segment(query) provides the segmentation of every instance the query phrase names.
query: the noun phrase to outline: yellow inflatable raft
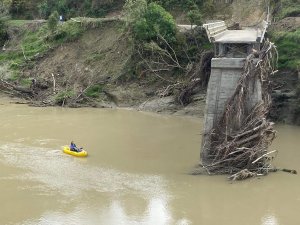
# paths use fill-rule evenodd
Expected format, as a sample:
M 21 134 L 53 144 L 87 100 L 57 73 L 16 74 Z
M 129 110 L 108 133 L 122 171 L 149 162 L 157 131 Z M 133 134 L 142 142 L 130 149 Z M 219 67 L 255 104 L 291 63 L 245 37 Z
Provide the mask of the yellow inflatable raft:
M 89 154 L 87 152 L 83 150 L 80 152 L 71 151 L 69 146 L 63 146 L 63 152 L 67 154 L 79 157 L 85 157 Z

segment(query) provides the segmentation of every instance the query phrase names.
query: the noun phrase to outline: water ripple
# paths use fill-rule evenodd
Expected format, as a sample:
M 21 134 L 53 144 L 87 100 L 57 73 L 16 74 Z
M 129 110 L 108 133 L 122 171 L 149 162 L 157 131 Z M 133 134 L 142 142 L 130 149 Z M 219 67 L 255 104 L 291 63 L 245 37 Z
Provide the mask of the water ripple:
M 18 168 L 23 169 L 24 173 L 21 175 L 16 175 L 15 179 L 27 180 L 44 184 L 38 185 L 35 188 L 46 192 L 55 194 L 57 192 L 63 195 L 75 197 L 80 195 L 83 191 L 112 192 L 135 192 L 144 196 L 166 196 L 165 188 L 166 184 L 165 180 L 160 176 L 152 175 L 144 175 L 122 172 L 112 169 L 97 167 L 88 165 L 88 159 L 84 160 L 64 155 L 60 150 L 26 146 L 19 143 L 9 144 L 4 144 L 0 146 L 0 161 Z M 27 188 L 34 188 L 31 186 Z

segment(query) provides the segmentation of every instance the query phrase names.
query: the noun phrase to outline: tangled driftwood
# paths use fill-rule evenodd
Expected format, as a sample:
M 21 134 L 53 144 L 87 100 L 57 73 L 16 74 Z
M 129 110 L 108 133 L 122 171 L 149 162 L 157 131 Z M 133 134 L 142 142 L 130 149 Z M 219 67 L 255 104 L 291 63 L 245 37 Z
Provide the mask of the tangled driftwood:
M 203 88 L 207 86 L 210 74 L 211 62 L 212 57 L 213 59 L 214 52 L 212 51 L 203 51 L 200 55 L 199 61 L 193 64 L 193 68 L 188 72 L 186 76 L 189 77 L 185 82 L 183 82 L 179 88 L 179 91 L 177 92 L 175 97 L 178 102 L 182 105 L 186 105 L 190 103 L 192 99 L 193 92 L 196 87 L 200 86 Z
M 210 173 L 215 174 L 233 174 L 230 179 L 238 180 L 259 175 L 266 174 L 272 170 L 271 162 L 277 151 L 268 151 L 268 148 L 277 134 L 273 127 L 273 123 L 267 120 L 267 116 L 271 103 L 270 90 L 271 92 L 269 76 L 275 72 L 275 66 L 277 59 L 277 53 L 276 48 L 273 43 L 266 40 L 261 51 L 251 54 L 246 58 L 242 74 L 234 93 L 227 103 L 224 113 L 219 122 L 214 126 L 209 135 L 208 139 L 211 145 L 207 164 L 202 166 Z M 251 98 L 251 90 L 258 79 L 262 87 L 262 101 L 256 104 L 254 108 L 250 108 L 248 103 Z
M 213 57 L 213 51 L 204 51 L 198 55 L 199 57 L 196 62 L 194 62 L 188 65 L 190 68 L 186 70 L 183 79 L 171 82 L 165 87 L 157 91 L 158 96 L 163 97 L 171 95 L 174 95 L 175 99 L 180 105 L 184 106 L 189 104 L 192 100 L 195 93 L 195 89 L 200 87 L 202 88 L 206 87 L 209 79 L 211 66 L 210 64 Z

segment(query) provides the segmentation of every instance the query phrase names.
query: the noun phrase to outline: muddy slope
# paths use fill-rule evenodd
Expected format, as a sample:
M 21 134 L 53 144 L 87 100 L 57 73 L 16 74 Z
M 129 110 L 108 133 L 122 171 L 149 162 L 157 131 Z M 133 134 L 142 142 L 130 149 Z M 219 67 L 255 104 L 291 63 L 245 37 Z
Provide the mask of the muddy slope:
M 175 101 L 174 96 L 158 97 L 157 92 L 165 87 L 166 84 L 157 80 L 154 82 L 143 77 L 137 77 L 134 69 L 136 65 L 132 63 L 133 45 L 130 36 L 123 30 L 121 25 L 117 22 L 112 22 L 97 28 L 89 29 L 77 40 L 73 42 L 63 44 L 52 50 L 35 62 L 33 68 L 25 70 L 22 75 L 27 78 L 34 78 L 40 86 L 35 89 L 34 101 L 34 105 L 51 105 L 55 104 L 74 107 L 86 106 L 99 107 L 119 107 L 134 108 L 138 110 L 148 111 L 171 114 L 197 116 L 202 116 L 205 105 L 205 93 L 198 92 L 198 94 L 194 95 L 192 103 L 184 107 L 180 105 Z M 101 89 L 98 96 L 95 98 L 80 95 L 90 87 L 99 85 Z M 58 102 L 57 98 L 63 93 L 68 94 L 77 93 L 76 102 L 70 102 L 67 97 L 62 101 Z
M 55 79 L 55 92 L 59 92 L 65 90 L 76 90 L 87 87 L 91 85 L 105 82 L 107 80 L 114 80 L 122 71 L 127 59 L 131 56 L 130 49 L 127 40 L 122 38 L 122 33 L 118 31 L 116 24 L 108 24 L 103 27 L 86 31 L 79 40 L 73 42 L 62 44 L 37 61 L 32 69 L 26 71 L 25 75 L 45 83 L 49 86 L 53 83 L 53 79 Z M 49 88 L 37 93 L 36 99 L 42 99 L 47 95 L 52 96 Z

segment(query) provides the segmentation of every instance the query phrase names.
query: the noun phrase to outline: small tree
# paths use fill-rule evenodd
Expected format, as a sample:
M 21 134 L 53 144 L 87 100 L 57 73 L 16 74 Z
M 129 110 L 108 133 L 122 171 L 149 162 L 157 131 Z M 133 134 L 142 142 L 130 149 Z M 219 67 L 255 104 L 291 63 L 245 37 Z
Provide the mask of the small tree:
M 199 27 L 202 23 L 202 16 L 201 12 L 197 9 L 193 9 L 195 10 L 190 10 L 187 15 L 188 18 L 191 24 L 191 26 L 194 25 L 198 25 Z
M 39 16 L 42 18 L 46 18 L 48 10 L 48 6 L 46 2 L 43 2 L 39 4 L 38 7 Z
M 155 3 L 150 3 L 147 8 L 143 16 L 134 23 L 134 31 L 135 35 L 138 40 L 148 41 L 152 40 L 157 39 L 157 37 L 161 35 L 168 43 L 172 43 L 177 39 L 175 38 L 176 32 L 176 25 L 174 19 L 171 14 L 167 12 L 164 8 L 159 5 Z
M 203 6 L 202 10 L 204 15 L 206 16 L 204 17 L 212 18 L 216 11 L 216 6 L 214 2 L 212 1 L 214 0 L 206 0 L 203 5 Z
M 26 1 L 24 0 L 12 0 L 11 3 L 9 11 L 13 18 L 17 18 L 24 13 L 24 12 L 26 8 Z
M 135 21 L 136 21 L 142 17 L 146 11 L 147 7 L 147 1 L 145 0 L 126 0 L 125 4 L 123 8 L 124 11 L 127 24 L 127 25 Z
M 49 30 L 53 33 L 57 28 L 58 23 L 59 15 L 57 11 L 55 11 L 49 16 L 48 21 L 48 26 Z
M 10 1 L 6 0 L 2 0 L 0 3 L 0 18 L 8 16 L 9 12 L 9 7 L 11 3 Z

